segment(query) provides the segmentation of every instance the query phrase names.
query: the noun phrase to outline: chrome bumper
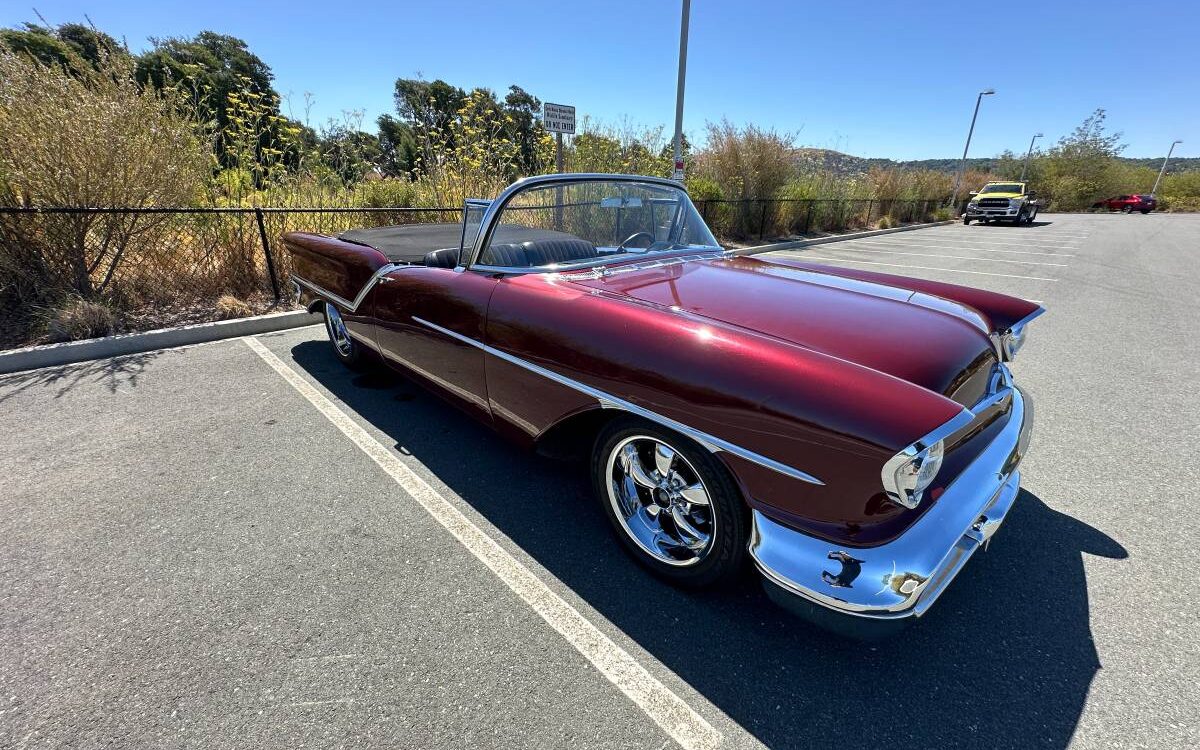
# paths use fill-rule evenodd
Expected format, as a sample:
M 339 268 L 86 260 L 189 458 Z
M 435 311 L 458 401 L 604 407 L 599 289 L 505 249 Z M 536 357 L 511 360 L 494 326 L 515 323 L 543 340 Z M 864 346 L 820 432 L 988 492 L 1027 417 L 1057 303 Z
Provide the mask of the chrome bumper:
M 1028 448 L 1032 425 L 1032 404 L 1019 388 L 1013 388 L 1008 423 L 980 455 L 955 479 L 930 510 L 893 542 L 870 548 L 844 547 L 786 527 L 754 510 L 750 552 L 757 567 L 766 579 L 768 592 L 782 604 L 799 604 L 803 614 L 842 615 L 861 621 L 902 621 L 921 616 L 928 610 L 978 548 L 985 545 L 1000 526 L 1019 493 L 1020 472 L 1016 468 Z

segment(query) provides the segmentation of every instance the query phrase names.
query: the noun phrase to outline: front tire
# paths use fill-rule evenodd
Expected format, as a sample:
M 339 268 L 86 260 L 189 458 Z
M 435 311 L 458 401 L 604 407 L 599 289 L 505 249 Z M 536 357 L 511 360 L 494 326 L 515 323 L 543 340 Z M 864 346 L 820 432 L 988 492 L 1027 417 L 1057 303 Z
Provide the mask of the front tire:
M 971 219 L 965 216 L 963 218 L 963 223 L 964 225 L 968 225 L 971 223 Z
M 673 583 L 694 589 L 726 582 L 739 572 L 745 561 L 748 539 L 749 515 L 737 488 L 725 467 L 709 452 L 686 437 L 631 416 L 614 420 L 597 437 L 591 464 L 594 491 L 619 540 L 626 549 L 644 568 Z
M 361 369 L 364 365 L 364 358 L 361 345 L 351 337 L 337 308 L 332 303 L 324 302 L 324 308 L 325 326 L 334 354 L 343 364 L 352 369 Z

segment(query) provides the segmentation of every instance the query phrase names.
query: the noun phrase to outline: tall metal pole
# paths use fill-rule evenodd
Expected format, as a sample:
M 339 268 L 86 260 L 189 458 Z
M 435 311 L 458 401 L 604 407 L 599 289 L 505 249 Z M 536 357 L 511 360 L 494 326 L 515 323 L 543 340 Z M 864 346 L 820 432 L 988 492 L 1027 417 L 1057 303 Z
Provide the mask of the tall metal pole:
M 992 89 L 986 89 L 978 94 L 970 127 L 960 164 L 956 175 L 950 204 L 952 208 L 957 206 L 957 196 L 961 186 L 961 181 L 965 171 L 965 163 L 979 110 L 982 96 L 987 95 L 991 95 L 996 92 Z
M 677 94 L 675 121 L 674 146 L 674 165 L 673 180 L 682 181 L 684 177 L 684 167 L 682 147 L 682 130 L 687 52 L 690 12 L 690 0 L 682 0 L 682 7 L 678 67 Z
M 1043 137 L 1043 133 L 1040 132 L 1033 135 L 1031 139 L 1030 145 L 1024 160 L 1019 182 L 1024 182 L 1028 164 L 1034 143 L 1037 138 Z
M 1165 173 L 1169 159 L 1170 159 L 1173 152 L 1174 146 L 1182 143 L 1182 140 L 1175 140 L 1171 145 L 1167 155 L 1164 159 L 1163 164 L 1157 177 L 1151 192 L 1151 196 L 1156 196 L 1159 185 Z

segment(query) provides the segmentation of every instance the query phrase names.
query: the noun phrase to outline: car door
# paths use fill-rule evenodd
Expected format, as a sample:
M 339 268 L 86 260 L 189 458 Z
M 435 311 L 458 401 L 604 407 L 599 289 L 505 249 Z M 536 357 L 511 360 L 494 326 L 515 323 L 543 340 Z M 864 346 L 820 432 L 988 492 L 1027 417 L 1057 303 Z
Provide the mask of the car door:
M 374 314 L 376 321 L 376 339 L 380 352 L 389 365 L 408 372 L 425 381 L 442 395 L 474 416 L 487 421 L 491 419 L 484 373 L 484 352 L 442 331 L 448 331 L 475 341 L 483 341 L 489 300 L 498 282 L 497 276 L 456 269 L 412 265 L 396 269 L 382 277 L 374 295 Z

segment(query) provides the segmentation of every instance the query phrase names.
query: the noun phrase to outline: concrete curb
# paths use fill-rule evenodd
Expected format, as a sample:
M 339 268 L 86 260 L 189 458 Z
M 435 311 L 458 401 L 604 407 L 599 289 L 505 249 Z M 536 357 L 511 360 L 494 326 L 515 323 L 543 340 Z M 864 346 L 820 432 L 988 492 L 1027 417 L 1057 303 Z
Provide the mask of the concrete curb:
M 916 224 L 886 229 L 872 230 L 819 238 L 795 240 L 739 249 L 732 251 L 731 255 L 749 255 L 781 250 L 785 250 L 857 239 L 875 236 L 939 226 L 954 224 L 955 220 L 944 221 Z
M 155 330 L 80 341 L 30 347 L 0 352 L 0 373 L 9 373 L 112 357 L 300 327 L 320 322 L 321 316 L 301 310 Z

